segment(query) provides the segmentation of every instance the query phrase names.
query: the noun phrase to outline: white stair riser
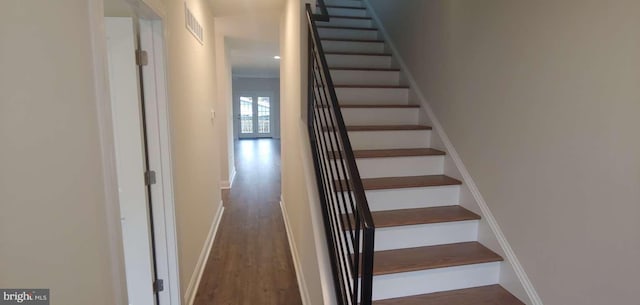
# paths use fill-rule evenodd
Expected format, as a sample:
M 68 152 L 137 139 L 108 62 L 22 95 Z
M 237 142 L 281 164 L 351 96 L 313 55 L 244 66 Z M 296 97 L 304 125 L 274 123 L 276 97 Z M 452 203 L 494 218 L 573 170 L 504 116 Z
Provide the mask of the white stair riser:
M 318 22 L 318 25 L 343 26 L 352 27 L 370 28 L 374 26 L 373 25 L 372 19 L 347 18 L 341 18 L 331 17 L 329 22 Z
M 320 38 L 329 38 L 352 39 L 378 39 L 378 32 L 370 30 L 362 30 L 342 29 L 320 28 L 318 30 Z
M 420 157 L 405 157 L 383 158 L 362 158 L 356 159 L 357 165 L 361 178 L 397 177 L 406 176 L 433 175 L 439 175 L 444 173 L 444 156 L 422 156 Z M 343 178 L 341 167 L 337 167 L 336 174 Z
M 378 109 L 370 108 L 342 108 L 342 113 L 345 125 L 350 126 L 377 125 L 389 125 L 412 124 L 418 124 L 418 114 L 415 108 Z M 318 122 L 323 126 L 335 126 L 336 122 L 332 112 L 327 108 L 321 108 L 319 110 L 327 113 L 320 113 L 317 117 Z M 415 110 L 413 112 L 407 111 L 411 109 Z
M 337 8 L 333 8 L 329 7 L 327 9 L 329 13 L 329 15 L 336 16 L 334 15 L 343 16 L 347 16 L 364 17 L 368 16 L 367 14 L 367 10 L 365 9 L 359 9 Z M 345 5 L 339 5 L 342 6 L 347 6 Z
M 385 228 L 376 228 L 374 246 L 376 251 L 437 245 L 463 242 L 476 241 L 478 232 L 478 220 L 472 220 L 470 221 L 461 221 L 442 223 L 417 225 L 401 226 Z
M 362 178 L 394 177 L 428 175 L 441 175 L 444 171 L 444 156 L 422 156 L 418 157 L 405 157 L 383 158 L 365 158 L 356 160 L 359 171 Z
M 353 131 L 348 133 L 352 148 L 356 150 L 367 149 L 379 149 L 422 148 L 428 148 L 430 144 L 431 130 L 403 130 L 401 131 Z
M 421 208 L 444 206 L 458 205 L 459 201 L 459 185 L 451 186 L 426 187 L 414 188 L 387 189 L 381 190 L 366 190 L 365 193 L 369 207 L 372 212 L 380 211 Z M 338 193 L 339 200 L 342 200 L 342 193 Z M 347 192 L 344 192 L 345 199 L 349 197 Z M 350 208 L 347 212 L 351 212 Z
M 328 65 L 332 68 L 335 67 L 363 68 L 391 68 L 391 56 L 375 56 L 353 55 L 337 55 L 327 54 L 326 56 Z
M 468 221 L 463 221 L 428 224 L 400 226 L 392 227 L 376 228 L 375 235 L 374 251 L 380 251 L 419 247 L 477 241 L 478 230 L 478 220 L 470 220 Z M 353 246 L 351 240 L 347 238 L 343 240 L 351 249 Z M 349 227 L 346 223 L 345 226 L 335 229 L 343 230 Z M 352 219 L 351 226 L 355 226 L 354 219 Z M 360 244 L 360 252 L 362 252 L 362 244 Z M 350 233 L 355 234 L 355 230 Z
M 384 53 L 384 43 L 380 42 L 364 42 L 344 41 L 340 41 L 322 40 L 323 50 L 326 52 L 355 52 L 378 53 Z
M 363 2 L 358 0 L 326 0 L 324 5 L 340 6 L 359 7 L 365 7 Z
M 499 279 L 500 267 L 500 262 L 487 263 L 470 265 L 400 273 L 386 275 L 374 276 L 373 281 L 373 299 L 376 300 L 444 291 L 497 284 Z
M 389 86 L 399 85 L 400 73 L 399 71 L 377 71 L 355 70 L 331 70 L 331 74 L 334 84 L 343 85 L 391 85 Z
M 369 190 L 365 191 L 368 203 L 371 211 L 377 211 L 418 208 L 455 205 L 459 204 L 459 185 L 451 186 L 426 187 L 414 188 L 391 189 L 379 190 Z
M 399 103 L 408 104 L 408 96 L 409 90 L 406 88 L 336 88 L 336 93 L 339 101 L 342 103 L 348 104 L 352 102 L 363 102 L 367 104 L 380 103 Z
M 356 125 L 391 125 L 414 124 L 418 124 L 419 120 L 419 109 L 415 108 L 341 108 L 342 114 L 345 122 L 347 126 Z

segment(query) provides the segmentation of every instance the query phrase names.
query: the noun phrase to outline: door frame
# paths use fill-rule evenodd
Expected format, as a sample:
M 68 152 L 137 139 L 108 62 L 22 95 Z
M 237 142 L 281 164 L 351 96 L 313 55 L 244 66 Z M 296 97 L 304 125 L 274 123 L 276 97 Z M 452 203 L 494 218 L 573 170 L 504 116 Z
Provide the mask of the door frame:
M 128 297 L 130 304 L 157 304 L 157 296 L 153 290 L 153 286 L 148 284 L 155 280 L 156 274 L 153 240 L 151 235 L 152 225 L 150 212 L 150 189 L 146 184 L 143 174 L 147 168 L 146 147 L 144 130 L 139 129 L 144 119 L 139 69 L 135 61 L 135 53 L 138 38 L 134 17 L 106 17 L 105 27 L 108 39 L 107 50 L 109 57 L 109 79 L 111 88 L 114 137 L 116 148 L 116 161 L 122 228 L 123 247 L 127 280 Z
M 140 33 L 140 49 L 147 51 L 149 63 L 142 68 L 144 77 L 142 77 L 144 97 L 149 168 L 156 172 L 157 183 L 151 186 L 151 197 L 155 244 L 156 250 L 155 254 L 157 277 L 165 281 L 165 289 L 158 293 L 160 305 L 179 304 L 180 298 L 177 234 L 174 199 L 171 148 L 169 104 L 167 90 L 165 52 L 165 34 L 162 19 L 139 19 Z
M 135 12 L 134 20 L 144 21 L 138 24 L 147 37 L 139 42 L 144 46 L 151 46 L 148 67 L 152 67 L 151 74 L 154 78 L 144 79 L 144 97 L 155 94 L 153 101 L 145 102 L 146 125 L 149 142 L 148 152 L 150 167 L 156 171 L 157 187 L 152 190 L 153 215 L 155 228 L 154 235 L 156 243 L 156 258 L 158 277 L 165 281 L 165 290 L 158 294 L 161 305 L 180 305 L 182 301 L 180 291 L 178 251 L 173 188 L 169 107 L 166 78 L 167 69 L 166 60 L 166 44 L 165 13 L 162 4 L 157 0 L 126 0 Z M 115 305 L 127 305 L 126 274 L 123 251 L 116 163 L 115 143 L 114 139 L 106 46 L 104 0 L 88 0 L 90 40 L 93 53 L 92 62 L 94 77 L 94 87 L 102 160 L 107 229 L 110 263 L 109 274 Z
M 275 92 L 268 91 L 262 90 L 243 90 L 234 96 L 233 107 L 234 129 L 237 130 L 237 135 L 236 133 L 238 139 L 247 139 L 270 138 L 274 138 L 274 128 L 275 124 L 274 119 L 274 111 L 273 104 L 275 96 Z M 262 136 L 258 135 L 257 130 L 257 126 L 254 126 L 256 132 L 253 133 L 253 136 L 243 137 L 241 132 L 240 105 L 240 96 L 250 96 L 255 98 L 255 103 L 254 112 L 256 119 L 256 123 L 258 119 L 257 116 L 258 109 L 257 104 L 257 97 L 269 97 L 270 101 L 270 133 L 266 135 Z

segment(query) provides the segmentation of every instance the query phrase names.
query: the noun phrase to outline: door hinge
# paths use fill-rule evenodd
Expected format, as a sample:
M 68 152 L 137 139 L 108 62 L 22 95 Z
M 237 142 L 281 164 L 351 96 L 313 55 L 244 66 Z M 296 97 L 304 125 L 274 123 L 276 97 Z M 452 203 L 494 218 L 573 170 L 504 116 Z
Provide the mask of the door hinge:
M 153 289 L 154 293 L 160 292 L 164 291 L 164 283 L 162 279 L 156 279 L 153 284 Z
M 156 172 L 152 170 L 151 171 L 147 171 L 144 175 L 145 185 L 151 185 L 156 184 Z
M 146 51 L 142 50 L 136 50 L 136 64 L 139 66 L 146 66 L 148 63 L 148 55 Z

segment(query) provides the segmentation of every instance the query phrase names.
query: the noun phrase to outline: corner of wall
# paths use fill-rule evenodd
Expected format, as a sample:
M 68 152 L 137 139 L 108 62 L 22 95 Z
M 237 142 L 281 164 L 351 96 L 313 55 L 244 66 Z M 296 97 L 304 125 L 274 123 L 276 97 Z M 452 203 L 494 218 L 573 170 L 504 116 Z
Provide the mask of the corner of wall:
M 190 280 L 185 291 L 184 300 L 186 305 L 193 305 L 201 279 L 213 245 L 224 211 L 223 201 L 220 201 L 219 206 L 214 219 L 209 230 L 206 241 L 202 248 L 195 268 L 190 278 Z
M 232 166 L 230 169 L 230 176 L 229 180 L 221 180 L 220 183 L 220 189 L 222 190 L 226 190 L 231 189 L 235 180 L 236 175 L 236 171 L 235 166 Z
M 108 73 L 106 47 L 106 35 L 104 31 L 104 0 L 99 0 L 88 0 L 91 39 L 94 91 L 96 102 L 99 138 L 102 162 L 106 220 L 110 255 L 111 286 L 116 304 L 126 304 L 127 297 L 125 268 L 122 241 L 122 237 L 119 204 L 110 204 L 118 201 L 118 192 L 115 163 L 115 156 L 110 95 L 108 81 Z
M 290 250 L 293 261 L 298 285 L 303 305 L 308 305 L 312 304 L 309 294 L 309 291 L 306 283 L 303 269 L 301 264 L 300 257 L 293 235 L 285 203 L 283 198 L 281 196 L 280 201 L 281 212 L 283 216 L 286 232 Z

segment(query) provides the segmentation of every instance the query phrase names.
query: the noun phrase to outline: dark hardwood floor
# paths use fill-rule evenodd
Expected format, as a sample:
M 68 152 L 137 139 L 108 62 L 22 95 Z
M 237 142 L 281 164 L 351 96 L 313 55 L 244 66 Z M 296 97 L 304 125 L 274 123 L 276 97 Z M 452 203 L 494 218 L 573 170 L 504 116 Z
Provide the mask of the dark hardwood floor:
M 241 140 L 236 143 L 236 177 L 232 189 L 225 197 L 225 211 L 193 305 L 293 305 L 302 304 L 280 207 L 280 140 L 262 139 L 260 140 Z

